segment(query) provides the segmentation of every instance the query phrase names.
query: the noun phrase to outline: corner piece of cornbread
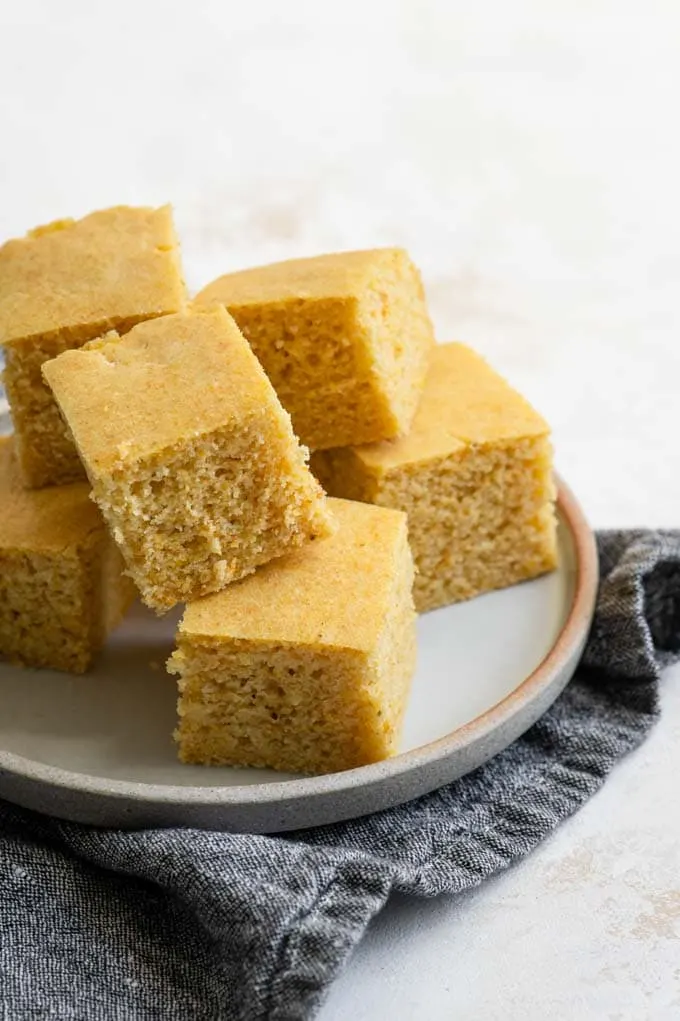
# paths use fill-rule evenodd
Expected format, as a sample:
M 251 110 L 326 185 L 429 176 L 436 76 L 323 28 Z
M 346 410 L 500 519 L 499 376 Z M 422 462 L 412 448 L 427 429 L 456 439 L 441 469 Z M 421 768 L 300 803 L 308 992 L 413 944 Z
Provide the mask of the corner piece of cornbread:
M 167 664 L 170 672 L 179 675 L 179 725 L 175 735 L 181 760 L 187 763 L 263 767 L 310 774 L 340 771 L 380 760 L 396 752 L 416 657 L 415 616 L 412 599 L 413 563 L 407 540 L 406 518 L 402 513 L 334 499 L 331 504 L 339 528 L 333 536 L 272 563 L 227 590 L 188 606 L 178 631 L 177 648 Z
M 0 442 L 0 656 L 22 665 L 82 673 L 89 667 L 94 656 L 135 597 L 134 585 L 123 573 L 123 561 L 89 495 L 89 485 L 82 483 L 28 492 L 21 485 L 11 437 L 1 437 Z
M 129 570 L 148 606 L 161 611 L 218 590 L 254 570 L 257 566 L 332 529 L 324 494 L 309 470 L 290 423 L 257 359 L 227 312 L 220 309 L 179 314 L 141 323 L 121 338 L 113 333 L 79 350 L 65 352 L 42 368 L 72 433 L 93 487 L 93 496 L 120 547 Z
M 420 276 L 406 252 L 396 248 L 325 255 L 279 263 L 225 275 L 206 287 L 195 300 L 200 306 L 216 302 L 225 306 L 248 339 L 271 380 L 284 407 L 290 412 L 296 433 L 311 450 L 370 442 L 406 433 L 411 423 L 420 397 L 434 340 Z
M 41 364 L 65 350 L 78 347 L 113 328 L 123 333 L 140 321 L 180 310 L 185 303 L 185 291 L 170 206 L 157 209 L 118 207 L 94 213 L 78 221 L 62 220 L 33 231 L 24 238 L 9 241 L 0 248 L 0 342 L 5 348 L 6 365 L 4 379 L 15 429 L 17 453 L 24 485 L 34 488 L 84 479 L 83 469 L 53 400 L 41 377 Z
M 395 441 L 313 454 L 312 468 L 330 495 L 402 509 L 409 515 L 409 537 L 416 566 L 414 594 L 417 610 L 425 611 L 540 575 L 556 566 L 556 528 L 551 447 L 548 424 L 480 356 L 462 344 L 452 343 L 435 348 L 422 400 L 410 434 Z

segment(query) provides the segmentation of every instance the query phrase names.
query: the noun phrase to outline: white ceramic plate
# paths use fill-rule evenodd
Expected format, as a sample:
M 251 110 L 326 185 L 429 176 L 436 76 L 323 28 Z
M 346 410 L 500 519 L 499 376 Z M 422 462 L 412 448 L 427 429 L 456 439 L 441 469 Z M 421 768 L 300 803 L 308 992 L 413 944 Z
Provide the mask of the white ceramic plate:
M 175 684 L 163 668 L 171 649 L 175 617 L 158 620 L 139 605 L 114 635 L 94 671 L 83 677 L 0 665 L 0 796 L 32 808 L 74 820 L 113 826 L 190 825 L 227 830 L 274 831 L 320 824 L 360 815 L 408 800 L 468 772 L 508 745 L 546 710 L 574 673 L 590 624 L 597 583 L 597 563 L 593 538 L 574 498 L 562 484 L 559 499 L 561 567 L 556 572 L 535 581 L 424 615 L 419 621 L 419 661 L 404 730 L 401 754 L 382 763 L 321 777 L 297 778 L 269 771 L 182 766 L 177 762 L 171 734 L 175 721 Z

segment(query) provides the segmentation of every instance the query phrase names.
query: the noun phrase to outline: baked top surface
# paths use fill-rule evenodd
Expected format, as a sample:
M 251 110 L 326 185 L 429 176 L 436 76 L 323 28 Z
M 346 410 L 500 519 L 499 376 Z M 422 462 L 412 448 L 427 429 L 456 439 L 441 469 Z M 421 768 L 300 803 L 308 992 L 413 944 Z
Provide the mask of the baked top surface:
M 411 429 L 407 436 L 355 448 L 356 456 L 367 465 L 388 470 L 455 453 L 472 444 L 491 444 L 547 435 L 550 429 L 545 421 L 522 396 L 491 368 L 485 360 L 465 345 L 458 342 L 435 346 L 422 398 Z
M 379 249 L 336 253 L 285 261 L 226 274 L 209 284 L 196 296 L 195 303 L 204 305 L 216 302 L 235 307 L 301 299 L 318 300 L 332 298 L 344 298 L 357 296 L 387 269 L 407 263 L 409 258 L 402 249 L 385 248 Z
M 162 317 L 139 324 L 121 338 L 114 334 L 84 349 L 66 351 L 43 367 L 45 377 L 53 390 L 82 453 L 92 470 L 103 469 L 113 464 L 155 452 L 231 424 L 242 427 L 251 421 L 267 419 L 267 427 L 285 429 L 286 417 L 265 374 L 231 317 L 220 307 Z
M 14 456 L 12 437 L 0 437 L 0 552 L 17 551 L 41 553 L 57 553 L 79 544 L 95 531 L 103 531 L 103 523 L 96 507 L 89 498 L 90 488 L 86 482 L 37 490 L 24 490 L 21 486 Z
M 406 517 L 402 512 L 332 498 L 328 503 L 338 526 L 335 534 L 269 563 L 250 576 L 218 593 L 188 605 L 179 629 L 181 638 L 234 639 L 293 644 L 327 648 L 332 647 L 370 651 L 375 645 L 390 606 L 395 577 L 403 568 L 404 560 L 396 555 L 406 537 Z
M 93 213 L 78 221 L 63 220 L 32 231 L 26 237 L 7 241 L 0 249 L 0 343 L 18 343 L 26 339 L 60 331 L 105 323 L 111 328 L 127 319 L 176 311 L 184 305 L 185 289 L 178 260 L 178 246 L 169 205 L 158 209 L 121 206 Z

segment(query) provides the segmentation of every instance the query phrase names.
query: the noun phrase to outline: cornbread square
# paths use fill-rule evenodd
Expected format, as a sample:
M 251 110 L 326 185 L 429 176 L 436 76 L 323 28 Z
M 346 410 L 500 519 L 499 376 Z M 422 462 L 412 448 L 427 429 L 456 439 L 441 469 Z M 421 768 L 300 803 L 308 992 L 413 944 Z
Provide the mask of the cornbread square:
M 434 340 L 420 276 L 406 252 L 397 248 L 341 253 L 284 262 L 222 276 L 203 290 L 195 299 L 198 304 L 220 303 L 226 307 L 248 339 L 273 384 L 284 407 L 290 412 L 296 434 L 311 450 L 366 443 L 405 433 L 411 424 L 420 397 Z
M 179 627 L 176 650 L 168 662 L 169 671 L 179 676 L 179 725 L 175 735 L 181 760 L 187 763 L 253 766 L 313 774 L 343 770 L 380 760 L 396 752 L 416 656 L 415 616 L 412 600 L 413 564 L 407 541 L 406 517 L 398 512 L 344 501 L 330 501 L 339 528 L 333 536 L 267 565 L 254 575 L 215 595 L 189 605 Z
M 289 421 L 257 359 L 227 312 L 218 308 L 208 312 L 183 313 L 140 323 L 122 338 L 112 333 L 80 350 L 68 351 L 44 365 L 44 373 L 71 431 L 93 487 L 93 495 L 123 554 L 129 570 L 147 604 L 160 611 L 218 590 L 292 548 L 329 532 L 330 518 L 322 489 L 310 473 Z
M 85 478 L 81 464 L 51 396 L 41 377 L 41 364 L 65 350 L 75 348 L 113 328 L 123 333 L 140 321 L 182 309 L 186 297 L 170 206 L 158 209 L 119 207 L 91 214 L 80 221 L 63 220 L 36 229 L 22 239 L 13 240 L 0 247 L 0 342 L 5 348 L 6 365 L 4 379 L 14 424 L 18 459 L 24 484 L 33 488 Z
M 540 575 L 556 566 L 556 529 L 551 445 L 547 423 L 479 356 L 463 344 L 453 343 L 436 347 L 422 400 L 409 436 L 390 442 L 323 452 L 313 456 L 312 467 L 329 494 L 400 509 L 408 514 L 410 542 L 416 566 L 414 593 L 416 608 L 422 612 Z
M 21 485 L 11 437 L 1 437 L 0 442 L 0 656 L 23 665 L 80 673 L 86 670 L 108 634 L 121 619 L 135 596 L 134 585 L 123 573 L 122 559 L 89 495 L 89 485 L 80 483 L 37 491 L 26 491 Z

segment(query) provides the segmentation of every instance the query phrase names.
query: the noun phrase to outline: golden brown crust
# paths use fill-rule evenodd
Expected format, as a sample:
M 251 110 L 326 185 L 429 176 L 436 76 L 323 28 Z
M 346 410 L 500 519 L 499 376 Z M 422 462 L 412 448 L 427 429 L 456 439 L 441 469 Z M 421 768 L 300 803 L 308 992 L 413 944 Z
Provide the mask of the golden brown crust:
M 545 419 L 474 351 L 462 343 L 450 343 L 436 346 L 432 355 L 424 393 L 409 434 L 389 442 L 375 444 L 356 450 L 356 455 L 365 465 L 382 470 L 389 470 L 452 454 L 470 445 L 512 441 L 530 437 L 548 436 L 550 429 Z
M 121 206 L 93 213 L 78 221 L 62 220 L 31 232 L 27 237 L 9 241 L 0 248 L 0 343 L 15 346 L 35 338 L 64 333 L 81 343 L 126 321 L 136 321 L 177 311 L 185 302 L 185 290 L 179 265 L 178 246 L 169 206 L 154 209 Z
M 401 535 L 406 534 L 406 519 L 403 513 L 332 498 L 328 503 L 337 526 L 335 534 L 260 568 L 254 575 L 216 594 L 188 605 L 179 630 L 180 634 L 219 640 L 225 638 L 262 642 L 300 643 L 313 647 L 334 647 L 370 651 L 376 641 L 385 613 L 392 567 L 388 554 Z
M 43 374 L 54 393 L 92 478 L 117 466 L 148 456 L 232 423 L 246 425 L 266 415 L 279 432 L 289 431 L 289 421 L 280 405 L 265 374 L 235 324 L 222 308 L 218 307 L 167 316 L 137 325 L 122 339 L 114 333 L 80 349 L 68 351 L 43 366 Z
M 225 274 L 208 285 L 196 296 L 196 303 L 205 305 L 217 302 L 224 305 L 244 306 L 291 300 L 352 298 L 372 281 L 383 266 L 397 258 L 409 258 L 402 249 L 384 248 L 380 249 L 333 253 L 284 261 Z

